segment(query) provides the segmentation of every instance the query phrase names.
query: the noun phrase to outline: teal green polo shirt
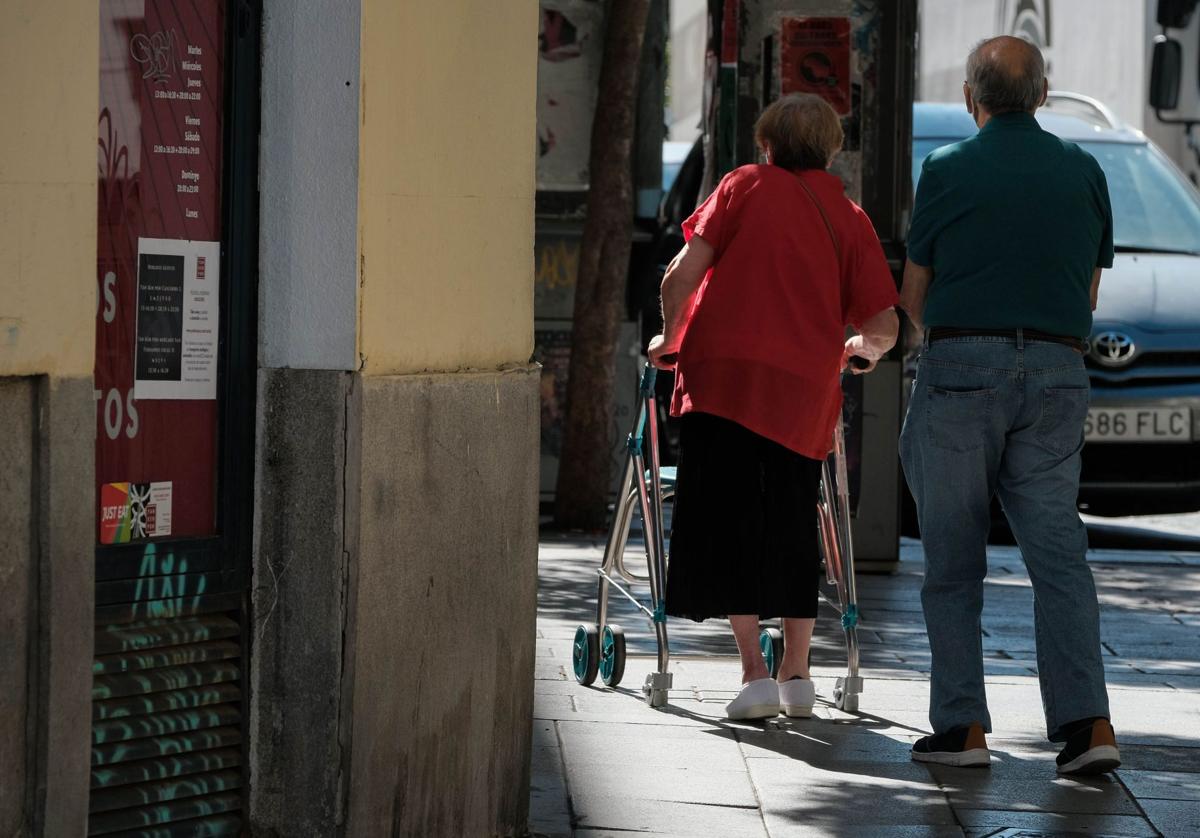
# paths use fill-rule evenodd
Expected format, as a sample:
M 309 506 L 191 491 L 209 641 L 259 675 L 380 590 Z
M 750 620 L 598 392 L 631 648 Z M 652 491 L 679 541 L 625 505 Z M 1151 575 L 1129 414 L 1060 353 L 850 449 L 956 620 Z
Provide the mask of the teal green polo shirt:
M 1094 269 L 1113 266 L 1113 220 L 1105 175 L 1093 157 L 1077 146 L 1043 130 L 1031 113 L 1008 113 L 992 116 L 975 137 L 935 150 L 924 162 L 917 190 L 908 243 L 908 258 L 916 264 L 932 268 L 933 276 L 924 311 L 925 326 L 989 329 L 1028 328 L 1058 335 L 1086 338 L 1091 330 L 1090 286 Z

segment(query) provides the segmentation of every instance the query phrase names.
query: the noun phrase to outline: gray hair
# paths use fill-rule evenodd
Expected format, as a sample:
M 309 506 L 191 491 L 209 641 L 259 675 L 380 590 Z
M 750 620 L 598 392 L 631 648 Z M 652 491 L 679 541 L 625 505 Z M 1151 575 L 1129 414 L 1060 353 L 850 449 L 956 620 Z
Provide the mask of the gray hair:
M 973 98 L 980 106 L 992 114 L 1011 112 L 1032 112 L 1041 104 L 1045 80 L 1045 65 L 1043 57 L 1037 46 L 1027 40 L 1003 36 L 986 39 L 977 44 L 968 57 L 966 74 Z M 1020 41 L 1026 46 L 1019 57 L 1000 54 L 996 42 L 1003 41 Z

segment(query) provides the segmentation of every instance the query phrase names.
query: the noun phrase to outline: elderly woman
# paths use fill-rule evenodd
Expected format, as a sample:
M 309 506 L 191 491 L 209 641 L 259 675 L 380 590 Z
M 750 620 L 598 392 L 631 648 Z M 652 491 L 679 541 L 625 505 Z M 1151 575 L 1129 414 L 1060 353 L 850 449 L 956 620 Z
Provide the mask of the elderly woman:
M 874 229 L 863 211 L 845 196 L 841 180 L 826 171 L 844 141 L 840 120 L 828 104 L 814 95 L 796 94 L 781 98 L 761 113 L 754 135 L 766 163 L 735 169 L 683 225 L 687 243 L 671 263 L 661 284 L 664 330 L 649 343 L 649 356 L 658 368 L 676 370 L 672 415 L 680 417 L 680 452 L 666 599 L 668 614 L 699 620 L 728 616 L 741 657 L 743 689 L 726 710 L 731 720 L 810 715 L 816 695 L 808 671 L 808 653 L 818 605 L 819 558 L 816 507 L 821 464 L 829 451 L 841 408 L 840 372 L 851 355 L 868 359 L 867 372 L 894 345 L 898 328 L 896 287 Z M 771 678 L 757 644 L 760 619 L 783 617 L 786 650 L 776 680 Z M 847 325 L 858 333 L 846 341 Z

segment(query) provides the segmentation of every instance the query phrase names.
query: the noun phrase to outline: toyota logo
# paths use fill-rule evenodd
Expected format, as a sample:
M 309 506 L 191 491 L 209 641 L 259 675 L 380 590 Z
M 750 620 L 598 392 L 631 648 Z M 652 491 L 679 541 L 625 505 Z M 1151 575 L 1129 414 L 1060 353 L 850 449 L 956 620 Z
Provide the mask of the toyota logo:
M 1110 331 L 1099 334 L 1093 341 L 1092 354 L 1095 359 L 1102 364 L 1109 366 L 1123 366 L 1132 360 L 1136 348 L 1132 338 L 1124 334 Z

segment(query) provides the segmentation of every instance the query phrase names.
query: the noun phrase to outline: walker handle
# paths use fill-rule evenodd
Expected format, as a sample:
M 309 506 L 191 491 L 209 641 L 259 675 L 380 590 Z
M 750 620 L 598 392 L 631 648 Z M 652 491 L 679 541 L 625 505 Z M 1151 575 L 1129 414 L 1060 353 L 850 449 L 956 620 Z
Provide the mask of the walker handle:
M 640 385 L 640 390 L 643 395 L 648 396 L 653 393 L 657 372 L 656 367 L 650 363 L 646 363 L 643 372 Z

